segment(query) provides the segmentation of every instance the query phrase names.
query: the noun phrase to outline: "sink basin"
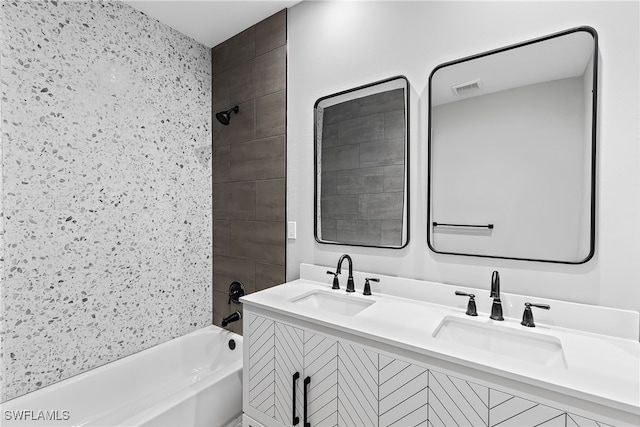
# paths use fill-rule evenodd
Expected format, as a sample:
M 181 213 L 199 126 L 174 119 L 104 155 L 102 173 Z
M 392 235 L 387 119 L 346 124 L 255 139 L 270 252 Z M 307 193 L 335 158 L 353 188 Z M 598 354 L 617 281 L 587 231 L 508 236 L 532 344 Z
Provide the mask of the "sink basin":
M 486 323 L 446 316 L 442 321 L 433 334 L 434 338 L 445 341 L 449 341 L 467 347 L 472 351 L 483 351 L 510 358 L 550 367 L 567 368 L 561 341 L 555 337 L 538 334 L 533 331 L 512 329 L 495 323 Z
M 325 311 L 345 316 L 352 316 L 360 312 L 376 302 L 372 300 L 368 300 L 352 295 L 327 291 L 317 290 L 301 295 L 289 301 L 299 306 Z

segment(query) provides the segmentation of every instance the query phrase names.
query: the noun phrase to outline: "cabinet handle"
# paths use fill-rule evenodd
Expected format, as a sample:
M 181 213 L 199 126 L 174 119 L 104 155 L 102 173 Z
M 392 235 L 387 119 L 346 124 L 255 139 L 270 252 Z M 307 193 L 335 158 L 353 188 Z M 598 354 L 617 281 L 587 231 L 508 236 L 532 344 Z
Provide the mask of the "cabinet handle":
M 296 372 L 293 376 L 293 381 L 292 379 L 293 387 L 293 405 L 292 422 L 293 426 L 296 426 L 299 422 L 299 418 L 296 414 L 296 383 L 300 376 L 299 372 Z
M 304 403 L 303 413 L 304 423 L 304 427 L 310 427 L 310 423 L 308 421 L 308 385 L 310 384 L 311 380 L 309 376 L 304 379 L 304 393 L 303 397 Z

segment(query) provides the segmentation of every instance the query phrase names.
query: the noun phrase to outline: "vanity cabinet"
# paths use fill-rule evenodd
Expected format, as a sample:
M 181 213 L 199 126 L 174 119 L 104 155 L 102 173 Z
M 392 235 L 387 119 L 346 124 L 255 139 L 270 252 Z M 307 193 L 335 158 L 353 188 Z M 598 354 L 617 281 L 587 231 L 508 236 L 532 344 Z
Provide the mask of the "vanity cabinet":
M 301 328 L 246 311 L 245 319 L 247 325 L 245 361 L 244 396 L 244 413 L 262 424 L 270 426 L 304 426 L 305 420 L 312 426 L 368 426 L 391 425 L 401 420 L 417 425 L 427 421 L 427 369 L 380 353 L 345 340 L 339 340 L 306 328 Z
M 588 416 L 574 414 L 571 409 L 546 405 L 529 396 L 468 375 L 460 375 L 431 363 L 435 360 L 417 355 L 415 359 L 390 353 L 388 348 L 377 351 L 375 341 L 365 340 L 367 345 L 359 345 L 360 338 L 346 339 L 344 333 L 334 335 L 326 327 L 320 332 L 311 324 L 298 325 L 297 319 L 278 320 L 262 313 L 256 315 L 250 306 L 245 305 L 245 330 L 243 398 L 244 427 L 269 427 L 298 426 L 302 427 L 343 426 L 399 426 L 412 425 L 447 426 L 524 427 L 530 426 L 563 427 L 611 426 Z
M 253 316 L 244 316 L 249 325 L 248 334 L 250 344 L 248 362 L 244 366 L 248 367 L 248 376 L 246 369 L 244 376 L 245 387 L 248 391 L 248 400 L 246 394 L 244 400 L 251 408 L 276 420 L 284 425 L 291 425 L 290 417 L 293 411 L 294 394 L 296 406 L 301 407 L 302 403 L 300 383 L 300 378 L 302 374 L 302 330 L 281 324 L 276 325 L 274 321 L 268 318 Z
M 428 396 L 428 420 L 430 425 L 443 427 L 450 426 L 528 427 L 538 426 L 551 427 L 611 427 L 609 424 L 569 412 L 565 410 L 543 404 L 530 399 L 471 381 L 466 380 L 439 372 L 433 369 L 429 369 Z
M 244 381 L 249 411 L 245 404 L 245 411 L 264 421 L 264 417 L 274 420 L 273 425 L 281 425 L 285 426 L 298 425 L 304 426 L 305 421 L 315 426 L 337 425 L 338 375 L 337 340 L 316 334 L 309 330 L 296 327 L 261 316 L 249 314 L 245 316 L 248 326 L 248 374 Z

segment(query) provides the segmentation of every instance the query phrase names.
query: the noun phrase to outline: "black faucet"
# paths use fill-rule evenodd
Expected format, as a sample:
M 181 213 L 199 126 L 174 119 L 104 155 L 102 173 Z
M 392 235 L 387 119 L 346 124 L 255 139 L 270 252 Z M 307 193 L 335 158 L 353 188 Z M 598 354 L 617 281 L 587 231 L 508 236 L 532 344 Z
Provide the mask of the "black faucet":
M 546 304 L 536 304 L 525 302 L 525 308 L 522 319 L 521 324 L 527 327 L 535 327 L 535 325 L 532 310 L 531 312 L 531 307 L 535 307 L 547 310 L 549 310 L 550 306 Z
M 463 292 L 459 291 L 455 291 L 455 295 L 460 296 L 465 296 L 469 297 L 469 299 L 467 307 L 466 314 L 470 316 L 477 316 L 477 310 L 475 300 L 475 295 L 473 294 Z
M 503 314 L 500 297 L 500 279 L 498 271 L 494 271 L 492 275 L 491 290 L 490 297 L 493 298 L 493 303 L 492 305 L 490 318 L 494 320 L 500 321 L 504 320 Z
M 336 272 L 328 271 L 326 273 L 334 276 L 333 279 L 332 289 L 340 289 L 338 275 L 340 273 Z
M 355 288 L 354 284 L 353 275 L 352 260 L 350 256 L 346 254 L 345 254 L 340 257 L 340 258 L 338 262 L 336 274 L 341 274 L 341 267 L 344 260 L 347 259 L 349 263 L 349 272 L 347 284 L 346 292 L 355 292 Z
M 222 319 L 221 327 L 225 327 L 230 323 L 240 320 L 242 317 L 241 312 L 237 311 Z
M 376 278 L 365 278 L 365 282 L 364 286 L 363 295 L 368 296 L 372 295 L 370 285 L 370 281 L 376 282 L 380 282 L 380 279 Z

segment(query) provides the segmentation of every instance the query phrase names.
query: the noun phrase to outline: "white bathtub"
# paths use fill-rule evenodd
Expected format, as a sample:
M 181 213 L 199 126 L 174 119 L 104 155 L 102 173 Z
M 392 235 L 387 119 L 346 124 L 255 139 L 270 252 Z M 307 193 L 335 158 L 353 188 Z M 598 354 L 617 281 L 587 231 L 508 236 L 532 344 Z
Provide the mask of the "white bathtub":
M 5 426 L 203 426 L 222 427 L 234 422 L 242 413 L 242 337 L 215 326 L 210 326 L 189 334 L 9 401 L 2 403 L 0 425 Z M 228 343 L 233 338 L 236 349 L 231 350 Z M 21 416 L 23 421 L 15 420 Z

